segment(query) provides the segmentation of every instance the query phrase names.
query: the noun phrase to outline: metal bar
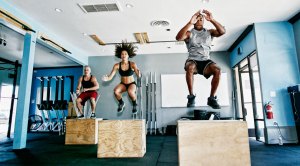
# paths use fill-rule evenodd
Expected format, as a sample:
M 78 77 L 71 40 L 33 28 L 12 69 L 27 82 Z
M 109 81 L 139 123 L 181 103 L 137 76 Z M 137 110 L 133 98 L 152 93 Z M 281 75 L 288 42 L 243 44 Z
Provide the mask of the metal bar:
M 15 63 L 15 62 L 7 60 L 8 59 L 4 59 L 0 57 L 0 61 L 7 63 L 5 64 L 10 64 L 14 65 Z
M 248 62 L 249 70 L 250 83 L 251 93 L 252 103 L 253 113 L 254 119 L 259 115 L 257 115 L 256 98 L 255 89 L 254 85 L 254 81 L 252 67 L 250 60 L 250 57 L 247 58 Z M 254 122 L 255 130 L 256 140 L 259 140 L 260 139 L 259 126 L 258 122 L 255 119 Z
M 70 78 L 70 92 L 74 92 L 74 76 L 68 76 L 66 77 Z M 69 101 L 72 101 L 71 96 Z
M 156 71 L 154 74 L 154 133 L 156 136 L 157 132 L 156 134 L 157 126 L 157 116 L 156 101 Z
M 148 97 L 149 89 L 148 78 L 146 75 L 146 117 L 145 115 L 146 123 L 146 133 L 148 133 L 148 125 L 149 127 L 148 123 L 149 125 L 148 121 L 149 117 L 148 116 L 149 110 L 148 112 L 149 108 L 149 95 Z
M 11 103 L 10 110 L 9 119 L 8 128 L 7 137 L 10 138 L 11 132 L 11 126 L 13 114 L 14 108 L 15 93 L 16 89 L 17 76 L 18 70 L 18 61 L 19 60 L 15 61 L 15 68 L 13 82 L 13 90 L 11 99 Z
M 140 112 L 141 110 L 140 115 L 140 119 L 143 119 L 143 106 L 142 97 L 143 99 L 142 95 L 143 97 L 142 93 L 143 95 L 142 90 L 142 86 L 140 87 L 139 88 L 140 93 L 139 91 L 140 95 Z
M 7 17 L 11 19 L 21 25 L 24 30 L 30 31 L 36 33 L 36 31 L 30 28 L 26 25 L 14 18 L 1 10 L 0 9 L 0 13 L 1 13 Z
M 166 43 L 175 42 L 179 42 L 176 40 L 172 40 L 168 41 L 150 41 L 145 44 L 154 43 Z M 123 44 L 121 43 L 115 42 L 117 43 L 111 42 L 113 43 L 105 43 L 105 45 L 112 45 Z M 128 43 L 137 44 L 142 44 L 139 42 L 130 42 Z
M 150 107 L 149 112 L 150 110 L 150 127 L 149 132 L 150 130 L 150 135 L 152 135 L 152 126 L 153 122 L 152 107 L 152 74 L 150 71 L 150 80 L 149 78 L 150 82 L 150 88 L 149 92 L 150 96 L 149 94 L 150 102 L 149 103 Z
M 15 68 L 10 68 L 0 67 L 0 70 L 15 70 Z
M 256 121 L 264 121 L 264 119 L 253 119 Z
M 242 108 L 243 120 L 246 121 L 246 116 L 244 111 L 245 109 L 244 102 L 243 87 L 242 79 L 241 76 L 242 78 L 240 70 L 240 66 L 238 66 L 239 81 L 240 85 L 241 100 Z
M 45 38 L 46 37 L 41 36 L 41 39 L 45 41 L 47 41 L 53 44 L 62 49 L 63 52 L 73 54 L 71 52 L 67 50 L 63 47 L 49 39 Z

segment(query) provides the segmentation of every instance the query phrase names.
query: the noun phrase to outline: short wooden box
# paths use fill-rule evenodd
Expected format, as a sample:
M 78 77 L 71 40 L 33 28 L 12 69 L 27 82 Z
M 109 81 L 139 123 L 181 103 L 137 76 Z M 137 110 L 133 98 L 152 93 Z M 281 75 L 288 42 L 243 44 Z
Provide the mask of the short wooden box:
M 98 147 L 97 158 L 118 158 L 143 157 L 146 152 L 146 137 L 145 124 L 145 120 L 107 120 L 98 122 Z
M 78 145 L 87 144 L 97 144 L 98 139 L 98 121 L 100 121 L 103 119 L 101 118 L 98 118 L 94 119 L 67 119 L 66 124 L 66 129 L 65 144 L 80 144 Z
M 229 166 L 244 166 L 251 165 L 250 158 L 249 144 L 247 123 L 243 121 L 233 121 L 227 120 L 213 121 L 197 120 L 187 121 L 179 120 L 178 123 L 178 138 L 179 160 L 179 164 L 182 166 L 197 166 L 201 165 L 206 166 L 216 165 Z

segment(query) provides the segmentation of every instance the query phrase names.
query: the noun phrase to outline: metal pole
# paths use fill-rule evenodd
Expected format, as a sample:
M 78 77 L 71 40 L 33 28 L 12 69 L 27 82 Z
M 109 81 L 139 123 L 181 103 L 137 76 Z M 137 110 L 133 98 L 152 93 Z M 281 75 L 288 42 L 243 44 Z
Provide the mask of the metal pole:
M 150 135 L 152 135 L 152 131 L 153 127 L 152 126 L 153 122 L 153 118 L 152 115 L 153 117 L 152 112 L 152 90 L 153 92 L 152 87 L 152 74 L 150 71 L 150 128 L 149 132 L 150 130 Z
M 18 67 L 18 60 L 16 60 L 14 65 L 15 65 L 14 73 L 13 84 L 13 90 L 11 99 L 11 103 L 10 110 L 9 119 L 8 128 L 7 137 L 10 138 L 11 132 L 11 126 L 13 113 L 14 107 L 15 94 L 16 86 L 17 79 Z
M 254 82 L 253 72 L 252 65 L 250 61 L 250 57 L 247 58 L 248 62 L 249 71 L 250 83 L 251 90 L 252 104 L 253 110 L 254 122 L 255 130 L 256 140 L 259 140 L 260 138 L 260 134 L 258 121 L 256 120 L 258 116 L 257 112 L 256 99 L 255 89 Z
M 148 113 L 149 106 L 149 102 L 148 104 L 149 100 L 148 96 L 149 90 L 148 78 L 146 75 L 146 118 L 145 116 L 146 120 L 146 133 L 148 133 L 148 125 L 149 127 L 148 123 L 148 119 L 149 119 L 148 115 L 149 111 Z
M 154 119 L 155 117 L 154 124 L 154 133 L 156 136 L 157 126 L 157 116 L 156 101 L 156 72 L 154 72 Z

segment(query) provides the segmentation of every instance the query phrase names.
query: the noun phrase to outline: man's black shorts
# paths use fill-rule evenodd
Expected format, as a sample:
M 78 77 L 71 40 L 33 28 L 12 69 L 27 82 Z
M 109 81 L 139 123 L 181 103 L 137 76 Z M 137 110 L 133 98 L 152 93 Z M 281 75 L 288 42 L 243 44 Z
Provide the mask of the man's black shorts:
M 187 62 L 192 62 L 196 64 L 197 69 L 197 73 L 202 75 L 207 79 L 212 75 L 204 75 L 204 72 L 206 68 L 207 67 L 211 64 L 215 64 L 216 63 L 211 60 L 199 61 L 195 60 L 187 59 L 185 63 L 185 67 L 184 67 L 186 71 L 186 69 L 187 65 L 186 67 Z

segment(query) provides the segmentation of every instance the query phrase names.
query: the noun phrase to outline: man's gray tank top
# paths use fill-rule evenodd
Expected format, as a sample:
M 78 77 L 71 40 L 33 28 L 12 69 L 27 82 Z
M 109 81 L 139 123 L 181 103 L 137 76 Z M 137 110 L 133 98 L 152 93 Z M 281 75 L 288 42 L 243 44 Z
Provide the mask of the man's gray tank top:
M 210 55 L 209 54 L 211 49 L 211 45 L 212 39 L 210 31 L 204 28 L 202 30 L 198 31 L 193 28 L 191 31 L 190 37 L 186 43 L 187 48 L 189 53 L 188 59 L 200 61 L 204 61 L 210 59 Z

